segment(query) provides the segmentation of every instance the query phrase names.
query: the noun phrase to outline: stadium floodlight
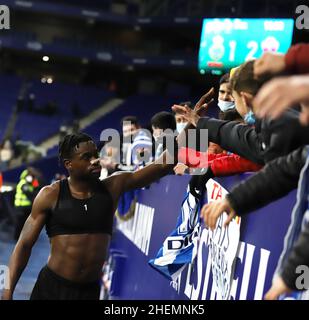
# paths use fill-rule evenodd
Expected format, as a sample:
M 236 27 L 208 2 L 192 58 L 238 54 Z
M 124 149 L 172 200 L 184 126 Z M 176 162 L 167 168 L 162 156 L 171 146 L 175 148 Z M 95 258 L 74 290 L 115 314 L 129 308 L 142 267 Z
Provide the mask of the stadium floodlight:
M 53 82 L 53 78 L 52 77 L 48 77 L 47 80 L 47 82 L 48 84 L 52 84 Z

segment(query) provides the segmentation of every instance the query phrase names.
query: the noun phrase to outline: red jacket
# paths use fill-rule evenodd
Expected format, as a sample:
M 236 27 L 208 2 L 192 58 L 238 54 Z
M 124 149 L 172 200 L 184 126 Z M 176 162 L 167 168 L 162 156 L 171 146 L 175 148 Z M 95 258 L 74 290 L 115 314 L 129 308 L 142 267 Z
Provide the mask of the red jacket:
M 216 176 L 225 176 L 248 172 L 256 171 L 261 170 L 262 166 L 254 163 L 236 154 L 229 154 L 225 153 L 217 154 L 208 154 L 207 152 L 203 152 L 197 151 L 193 149 L 187 148 L 181 148 L 178 153 L 178 160 L 183 163 L 193 168 L 207 168 L 209 165 L 215 177 Z
M 305 43 L 299 43 L 301 44 L 294 45 L 289 49 L 285 56 L 286 70 L 290 73 L 295 73 L 300 74 L 309 73 L 309 44 Z

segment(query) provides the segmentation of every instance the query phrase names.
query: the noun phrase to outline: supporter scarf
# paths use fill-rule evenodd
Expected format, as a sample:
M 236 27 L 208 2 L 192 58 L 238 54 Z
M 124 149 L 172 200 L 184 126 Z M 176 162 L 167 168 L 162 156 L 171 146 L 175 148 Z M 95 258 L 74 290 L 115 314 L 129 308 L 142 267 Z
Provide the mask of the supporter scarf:
M 200 209 L 202 204 L 200 200 L 204 198 L 202 194 L 199 199 L 192 195 L 189 191 L 189 185 L 186 194 L 182 203 L 180 214 L 177 221 L 176 227 L 165 240 L 154 259 L 149 260 L 149 265 L 164 276 L 170 280 L 175 280 L 186 266 L 188 264 L 193 262 L 197 254 L 198 243 L 200 236 L 201 226 Z

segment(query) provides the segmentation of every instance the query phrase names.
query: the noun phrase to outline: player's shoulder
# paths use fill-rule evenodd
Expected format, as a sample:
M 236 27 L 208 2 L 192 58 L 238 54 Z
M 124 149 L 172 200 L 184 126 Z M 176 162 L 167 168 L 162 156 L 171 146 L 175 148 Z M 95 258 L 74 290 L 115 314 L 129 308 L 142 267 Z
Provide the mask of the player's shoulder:
M 44 211 L 55 208 L 55 206 L 58 200 L 58 198 L 60 187 L 60 181 L 57 181 L 49 185 L 43 187 L 38 194 L 35 199 L 33 205 L 34 210 L 43 211 Z
M 57 182 L 54 182 L 49 185 L 44 186 L 40 191 L 37 196 L 37 200 L 43 200 L 47 202 L 57 199 L 59 193 L 60 187 L 60 181 L 55 181 Z

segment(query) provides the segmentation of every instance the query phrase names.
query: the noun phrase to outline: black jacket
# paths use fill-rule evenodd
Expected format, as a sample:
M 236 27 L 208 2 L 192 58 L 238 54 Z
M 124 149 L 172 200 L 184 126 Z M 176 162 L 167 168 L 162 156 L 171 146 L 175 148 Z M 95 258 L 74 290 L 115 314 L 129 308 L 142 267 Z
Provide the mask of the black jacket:
M 237 154 L 251 161 L 262 165 L 280 156 L 285 155 L 301 146 L 309 143 L 309 127 L 302 127 L 299 121 L 299 113 L 291 109 L 285 113 L 277 120 L 262 119 L 262 120 L 257 119 L 255 128 L 235 121 L 225 121 L 207 117 L 200 118 L 197 125 L 197 129 L 208 129 L 208 137 L 209 141 L 219 144 L 223 149 Z
M 285 156 L 280 157 L 270 162 L 266 165 L 258 172 L 246 180 L 235 186 L 227 196 L 228 199 L 231 205 L 238 215 L 242 215 L 248 213 L 264 206 L 271 202 L 276 200 L 284 196 L 297 187 L 300 173 L 302 168 L 305 164 L 309 149 L 309 146 L 305 146 L 297 149 Z
M 284 196 L 289 192 L 297 187 L 301 171 L 306 162 L 309 150 L 309 145 L 298 149 L 286 156 L 278 158 L 270 162 L 262 169 L 257 173 L 233 188 L 227 197 L 231 205 L 236 212 L 240 216 L 257 209 L 275 200 Z M 309 266 L 309 224 L 307 224 L 304 231 L 302 231 L 289 256 L 283 265 L 281 276 L 288 287 L 295 290 L 305 289 L 296 286 L 298 277 L 308 277 L 306 273 L 301 274 L 300 272 L 296 273 L 296 268 L 302 265 Z M 305 283 L 300 278 L 297 283 Z

